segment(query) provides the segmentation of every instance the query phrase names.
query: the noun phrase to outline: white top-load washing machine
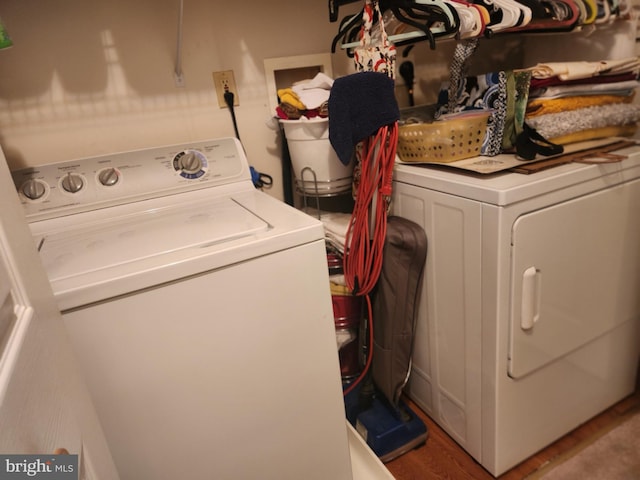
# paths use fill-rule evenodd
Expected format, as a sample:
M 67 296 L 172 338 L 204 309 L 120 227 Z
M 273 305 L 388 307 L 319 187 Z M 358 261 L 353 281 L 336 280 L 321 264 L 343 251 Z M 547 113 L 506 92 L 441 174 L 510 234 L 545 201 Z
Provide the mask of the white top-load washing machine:
M 640 340 L 640 148 L 634 147 L 615 152 L 629 157 L 619 163 L 589 165 L 573 163 L 531 174 L 507 173 L 479 176 L 446 168 L 397 164 L 394 174 L 392 213 L 409 219 L 425 227 L 429 245 L 408 394 L 485 468 L 496 477 L 632 392 L 635 386 Z
M 322 223 L 255 189 L 241 144 L 231 137 L 62 162 L 13 172 L 13 177 L 122 480 L 194 478 L 316 479 L 389 478 L 389 473 L 347 425 L 345 418 Z

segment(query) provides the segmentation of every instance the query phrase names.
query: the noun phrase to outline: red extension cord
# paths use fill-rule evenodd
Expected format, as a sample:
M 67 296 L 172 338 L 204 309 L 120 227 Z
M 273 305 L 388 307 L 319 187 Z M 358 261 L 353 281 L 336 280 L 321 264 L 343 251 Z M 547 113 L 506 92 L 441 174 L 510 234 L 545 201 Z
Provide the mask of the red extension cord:
M 352 391 L 366 375 L 372 362 L 373 346 L 373 325 L 371 300 L 369 294 L 376 285 L 382 268 L 383 250 L 387 225 L 387 212 L 392 190 L 392 177 L 398 138 L 398 126 L 397 122 L 379 129 L 376 134 L 363 140 L 360 164 L 360 177 L 356 192 L 355 204 L 345 238 L 345 252 L 343 261 L 345 280 L 348 288 L 354 295 L 366 297 L 368 316 L 368 341 L 367 358 L 362 372 L 344 391 L 344 396 Z

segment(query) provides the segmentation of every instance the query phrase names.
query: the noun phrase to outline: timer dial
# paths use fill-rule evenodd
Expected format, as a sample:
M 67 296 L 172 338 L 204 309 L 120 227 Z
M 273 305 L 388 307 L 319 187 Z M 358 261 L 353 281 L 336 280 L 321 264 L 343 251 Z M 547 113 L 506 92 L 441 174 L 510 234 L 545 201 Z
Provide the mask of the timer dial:
M 194 152 L 187 152 L 181 156 L 179 162 L 181 170 L 188 173 L 195 173 L 199 171 L 202 167 L 202 162 Z
M 189 179 L 196 179 L 203 176 L 208 165 L 206 156 L 197 150 L 184 150 L 176 155 L 173 160 L 173 166 L 175 171 L 179 173 L 183 177 Z

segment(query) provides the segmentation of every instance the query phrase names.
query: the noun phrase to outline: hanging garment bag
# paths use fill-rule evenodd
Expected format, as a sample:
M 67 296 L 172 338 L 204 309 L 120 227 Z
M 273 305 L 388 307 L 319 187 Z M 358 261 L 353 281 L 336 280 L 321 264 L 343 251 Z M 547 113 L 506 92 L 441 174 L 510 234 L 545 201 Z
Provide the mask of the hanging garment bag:
M 387 223 L 387 229 L 383 251 L 382 269 L 376 289 L 373 308 L 374 334 L 374 344 L 372 368 L 374 383 L 391 404 L 397 407 L 404 386 L 407 380 L 411 362 L 413 339 L 427 250 L 427 239 L 423 228 L 411 221 L 400 217 L 390 216 Z

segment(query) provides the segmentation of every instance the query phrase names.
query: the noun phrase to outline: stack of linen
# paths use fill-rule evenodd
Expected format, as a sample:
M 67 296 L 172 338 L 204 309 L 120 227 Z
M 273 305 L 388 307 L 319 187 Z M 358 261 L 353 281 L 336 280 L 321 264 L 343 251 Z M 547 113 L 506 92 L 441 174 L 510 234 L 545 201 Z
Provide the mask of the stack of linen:
M 620 136 L 627 137 L 635 134 L 640 116 L 640 105 L 634 102 L 640 68 L 640 57 L 631 57 L 619 60 L 605 60 L 598 62 L 575 62 L 539 64 L 531 68 L 532 76 L 525 119 L 526 123 L 548 140 L 557 144 L 564 145 L 581 141 Z
M 276 116 L 281 119 L 286 120 L 297 120 L 302 117 L 313 118 L 317 117 L 326 118 L 328 115 L 328 101 L 333 83 L 333 79 L 320 71 L 313 79 L 297 82 L 291 87 L 277 90 L 279 104 L 276 108 Z

